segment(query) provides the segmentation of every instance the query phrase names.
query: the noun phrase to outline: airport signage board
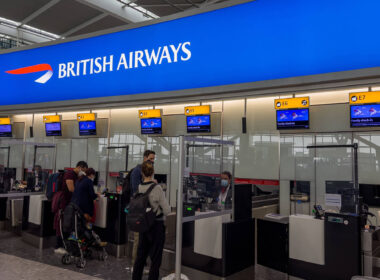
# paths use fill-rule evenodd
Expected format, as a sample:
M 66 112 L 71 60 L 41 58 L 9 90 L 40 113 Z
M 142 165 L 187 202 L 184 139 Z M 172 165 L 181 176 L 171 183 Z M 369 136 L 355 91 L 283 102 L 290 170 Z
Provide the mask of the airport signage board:
M 373 91 L 371 92 L 366 92 L 354 93 L 350 93 L 349 98 L 350 104 L 363 104 L 380 103 L 380 91 Z
M 185 115 L 188 116 L 205 115 L 209 115 L 211 112 L 211 106 L 209 105 L 204 105 L 200 106 L 189 106 L 185 107 Z
M 162 111 L 159 109 L 152 109 L 150 110 L 139 110 L 139 118 L 143 119 L 156 118 L 161 118 L 162 114 Z
M 78 113 L 77 116 L 77 120 L 80 121 L 95 121 L 96 119 L 96 117 L 94 113 Z
M 296 98 L 276 99 L 274 103 L 275 107 L 275 109 L 280 110 L 286 109 L 305 108 L 309 108 L 310 100 L 309 102 L 309 97 L 300 97 Z
M 10 118 L 0 118 L 0 125 L 7 125 L 11 124 L 11 122 Z
M 60 122 L 60 115 L 46 115 L 48 116 L 43 116 L 43 122 L 46 123 L 55 123 Z
M 110 98 L 114 101 L 140 99 L 139 94 L 149 94 L 149 98 L 154 97 L 177 98 L 183 96 L 202 93 L 203 89 L 229 85 L 236 85 L 287 78 L 380 67 L 380 37 L 376 35 L 379 29 L 378 12 L 380 8 L 380 1 L 376 0 L 359 1 L 355 0 L 324 0 L 312 1 L 290 0 L 286 1 L 272 0 L 248 2 L 215 10 L 180 18 L 155 22 L 116 32 L 90 37 L 53 43 L 49 45 L 17 51 L 4 51 L 0 56 L 0 83 L 4 94 L 0 100 L 0 105 L 11 105 L 76 100 L 74 104 L 89 104 L 91 98 Z M 372 43 L 364 44 L 369 37 Z

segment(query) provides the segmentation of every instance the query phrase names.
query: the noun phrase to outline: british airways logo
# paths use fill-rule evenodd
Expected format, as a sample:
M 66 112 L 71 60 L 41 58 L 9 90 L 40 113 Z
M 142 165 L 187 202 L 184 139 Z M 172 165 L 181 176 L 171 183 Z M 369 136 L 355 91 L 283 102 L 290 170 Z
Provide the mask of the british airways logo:
M 16 69 L 12 70 L 5 71 L 6 73 L 11 74 L 18 75 L 34 73 L 39 72 L 46 72 L 46 73 L 36 80 L 35 81 L 35 82 L 43 84 L 45 83 L 52 77 L 53 73 L 52 67 L 48 64 L 38 64 L 36 65 L 30 66 Z
M 190 42 L 183 42 L 183 43 L 160 46 L 154 49 L 148 50 L 148 49 L 133 51 L 126 53 L 121 53 L 117 55 L 111 55 L 66 62 L 58 64 L 57 70 L 58 74 L 56 78 L 60 79 L 83 76 L 116 71 L 123 71 L 139 68 L 157 66 L 164 64 L 170 64 L 189 61 L 192 57 L 192 53 L 190 48 L 191 44 Z M 47 72 L 34 82 L 45 84 L 53 75 L 53 70 L 50 64 L 38 64 L 36 65 L 5 71 L 6 73 L 15 75 L 35 73 L 36 72 Z

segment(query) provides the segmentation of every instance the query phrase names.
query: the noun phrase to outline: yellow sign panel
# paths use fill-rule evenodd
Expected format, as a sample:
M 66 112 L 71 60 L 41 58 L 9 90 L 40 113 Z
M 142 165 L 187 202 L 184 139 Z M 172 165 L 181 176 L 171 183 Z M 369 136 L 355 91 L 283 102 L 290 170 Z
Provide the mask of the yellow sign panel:
M 80 121 L 95 121 L 96 119 L 96 117 L 94 113 L 78 113 L 77 116 L 77 120 Z
M 10 118 L 0 118 L 0 125 L 7 125 L 11 124 L 11 122 Z
M 209 115 L 211 112 L 211 106 L 209 105 L 204 105 L 200 106 L 191 106 L 185 107 L 185 114 L 186 116 L 197 115 Z
M 58 115 L 50 115 L 46 116 L 43 116 L 43 122 L 46 123 L 51 123 L 60 122 L 60 116 Z
M 143 119 L 150 118 L 161 118 L 162 114 L 162 113 L 160 109 L 152 109 L 150 110 L 139 110 L 139 118 Z
M 371 92 L 366 92 L 354 93 L 350 93 L 350 104 L 357 104 L 376 103 L 380 103 L 380 92 L 378 91 L 375 91 Z
M 304 108 L 308 108 L 309 106 L 309 97 L 301 97 L 297 98 L 293 98 L 281 99 L 276 99 L 274 103 L 275 107 L 275 109 L 279 110 L 282 109 L 289 109 Z

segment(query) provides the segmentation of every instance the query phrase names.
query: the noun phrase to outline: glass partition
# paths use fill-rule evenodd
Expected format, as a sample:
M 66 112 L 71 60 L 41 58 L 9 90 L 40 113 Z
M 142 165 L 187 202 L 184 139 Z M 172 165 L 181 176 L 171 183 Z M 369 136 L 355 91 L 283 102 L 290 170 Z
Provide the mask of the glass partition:
M 311 215 L 315 205 L 320 205 L 325 209 L 331 211 L 337 211 L 355 213 L 355 196 L 359 191 L 354 189 L 355 171 L 355 164 L 354 151 L 352 137 L 352 133 L 328 133 L 324 134 L 285 134 L 281 135 L 280 146 L 280 177 L 281 193 L 280 200 L 281 214 L 285 215 L 298 214 L 302 214 Z
M 220 211 L 232 208 L 232 197 L 235 159 L 235 148 L 233 142 L 224 142 L 216 139 L 190 138 L 185 138 L 185 159 L 183 189 L 184 199 L 183 216 L 198 215 L 203 212 Z M 225 178 L 220 178 L 223 172 L 229 175 Z

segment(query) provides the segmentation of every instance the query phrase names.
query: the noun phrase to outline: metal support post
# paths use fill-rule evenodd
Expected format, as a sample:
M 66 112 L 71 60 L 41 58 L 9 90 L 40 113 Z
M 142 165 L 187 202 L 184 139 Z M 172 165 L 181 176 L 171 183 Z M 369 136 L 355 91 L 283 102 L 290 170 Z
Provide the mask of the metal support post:
M 183 180 L 184 168 L 185 156 L 184 141 L 184 137 L 180 135 L 179 148 L 179 171 L 178 182 L 177 195 L 176 226 L 176 245 L 175 268 L 175 280 L 181 280 L 181 274 L 182 252 L 182 228 L 183 194 Z

